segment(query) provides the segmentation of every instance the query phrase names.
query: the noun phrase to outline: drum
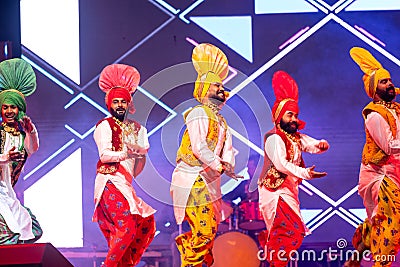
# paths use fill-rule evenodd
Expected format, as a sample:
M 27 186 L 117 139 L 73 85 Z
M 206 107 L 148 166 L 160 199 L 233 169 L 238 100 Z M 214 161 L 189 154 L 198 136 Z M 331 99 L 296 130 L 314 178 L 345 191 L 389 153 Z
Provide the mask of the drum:
M 265 224 L 260 210 L 259 208 L 259 204 L 257 201 L 249 200 L 243 200 L 239 205 L 239 228 L 243 229 L 244 230 L 261 230 L 265 228 Z
M 230 204 L 224 201 L 222 201 L 221 206 L 221 222 L 218 224 L 217 233 L 223 233 L 232 230 L 232 217 L 233 209 Z
M 260 261 L 258 255 L 259 250 L 254 240 L 248 236 L 242 233 L 233 231 L 222 234 L 215 239 L 213 248 L 214 262 L 213 267 L 260 267 Z

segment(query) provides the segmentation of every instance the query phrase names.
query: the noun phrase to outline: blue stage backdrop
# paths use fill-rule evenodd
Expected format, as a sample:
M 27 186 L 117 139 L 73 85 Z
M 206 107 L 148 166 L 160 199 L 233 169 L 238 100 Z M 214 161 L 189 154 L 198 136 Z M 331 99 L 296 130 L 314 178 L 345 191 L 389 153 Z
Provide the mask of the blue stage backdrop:
M 98 87 L 98 78 L 102 68 L 111 63 L 122 63 L 135 66 L 141 72 L 141 83 L 134 97 L 137 112 L 132 117 L 147 127 L 151 146 L 144 171 L 134 182 L 138 195 L 158 210 L 156 216 L 158 232 L 153 245 L 169 245 L 171 233 L 177 229 L 172 210 L 169 187 L 180 137 L 184 129 L 182 113 L 197 103 L 192 97 L 193 85 L 196 75 L 191 63 L 191 51 L 197 43 L 211 43 L 221 48 L 227 55 L 231 69 L 225 85 L 232 93 L 223 111 L 234 136 L 237 164 L 236 169 L 250 178 L 259 174 L 263 158 L 263 134 L 272 127 L 270 109 L 275 100 L 271 84 L 272 74 L 278 70 L 284 70 L 293 76 L 299 85 L 300 99 L 300 118 L 308 123 L 303 132 L 317 138 L 324 138 L 330 142 L 331 149 L 323 155 L 305 155 L 306 166 L 316 165 L 316 169 L 329 172 L 325 178 L 302 182 L 300 193 L 301 207 L 307 226 L 314 232 L 303 241 L 309 243 L 325 242 L 334 243 L 341 238 L 350 241 L 355 228 L 366 216 L 357 188 L 358 176 L 362 148 L 364 141 L 364 129 L 361 110 L 369 101 L 363 89 L 362 72 L 349 56 L 350 47 L 358 46 L 368 49 L 392 74 L 393 82 L 399 86 L 400 29 L 400 5 L 399 1 L 295 0 L 277 1 L 255 0 L 250 1 L 236 0 L 148 0 L 81 1 L 75 0 L 21 0 L 22 57 L 32 64 L 37 75 L 38 88 L 35 94 L 27 98 L 28 114 L 37 125 L 41 141 L 40 150 L 28 160 L 23 176 L 17 187 L 20 196 L 41 222 L 45 233 L 41 241 L 51 242 L 58 247 L 74 247 L 106 249 L 106 243 L 96 224 L 92 222 L 95 170 L 98 154 L 93 138 L 94 125 L 108 114 L 104 102 L 104 94 Z M 234 206 L 241 201 L 237 197 L 245 187 L 224 178 L 224 193 L 231 192 L 223 200 Z M 258 166 L 255 174 L 246 168 L 250 156 L 257 159 Z

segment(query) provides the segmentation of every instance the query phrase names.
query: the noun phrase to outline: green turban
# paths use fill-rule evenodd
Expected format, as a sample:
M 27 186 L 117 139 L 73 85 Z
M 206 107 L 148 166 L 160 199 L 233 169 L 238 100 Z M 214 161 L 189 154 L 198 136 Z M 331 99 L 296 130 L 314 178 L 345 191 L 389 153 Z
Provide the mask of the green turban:
M 17 118 L 18 120 L 22 118 L 25 114 L 26 110 L 26 105 L 25 96 L 31 95 L 36 89 L 36 77 L 34 72 L 30 64 L 23 60 L 18 58 L 14 58 L 0 62 L 0 107 L 4 104 L 10 105 L 14 105 L 18 107 L 19 111 Z

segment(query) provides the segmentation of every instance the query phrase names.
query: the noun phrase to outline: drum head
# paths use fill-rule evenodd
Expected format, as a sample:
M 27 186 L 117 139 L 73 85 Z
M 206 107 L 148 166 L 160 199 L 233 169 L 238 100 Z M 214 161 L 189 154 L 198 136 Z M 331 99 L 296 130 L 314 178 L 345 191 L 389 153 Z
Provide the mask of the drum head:
M 265 229 L 265 224 L 260 210 L 258 201 L 248 200 L 243 200 L 239 205 L 239 211 L 240 215 L 239 222 L 239 228 L 243 229 L 244 230 L 260 230 Z
M 265 225 L 264 221 L 256 220 L 250 220 L 242 222 L 241 222 L 238 227 L 244 230 L 256 231 L 265 229 L 266 225 Z
M 260 261 L 258 258 L 258 252 L 259 250 L 254 240 L 250 237 L 246 235 L 239 232 L 228 232 L 221 235 L 215 239 L 213 248 L 214 262 L 213 267 L 259 267 Z

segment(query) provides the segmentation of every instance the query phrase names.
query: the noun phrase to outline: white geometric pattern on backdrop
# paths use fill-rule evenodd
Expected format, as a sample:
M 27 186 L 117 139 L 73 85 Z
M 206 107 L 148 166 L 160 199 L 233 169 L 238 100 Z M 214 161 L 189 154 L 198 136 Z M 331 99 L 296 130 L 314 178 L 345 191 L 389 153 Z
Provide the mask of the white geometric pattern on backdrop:
M 63 74 L 77 84 L 80 84 L 79 35 L 79 0 L 59 0 L 55 1 L 49 0 L 37 0 L 33 1 L 27 0 L 20 0 L 21 18 L 21 43 L 50 64 L 55 68 L 60 70 Z
M 311 5 L 311 10 L 316 9 L 326 15 L 317 23 L 308 29 L 300 35 L 271 59 L 265 63 L 240 84 L 231 91 L 232 96 L 245 88 L 251 82 L 290 52 L 293 50 L 309 37 L 329 22 L 333 20 L 339 24 L 345 29 L 369 45 L 396 64 L 400 66 L 400 61 L 392 55 L 368 36 L 354 28 L 339 17 L 340 12 L 359 10 L 373 10 L 373 1 L 367 0 L 361 0 L 353 1 L 345 0 L 339 1 L 332 6 L 327 4 L 321 0 L 312 1 L 313 5 L 306 1 L 307 5 Z M 345 194 L 335 201 L 326 194 L 306 181 L 303 181 L 304 190 L 309 190 L 331 205 L 332 206 L 324 210 L 304 211 L 305 220 L 310 228 L 314 230 L 335 215 L 337 215 L 350 224 L 355 226 L 362 221 L 363 213 L 356 209 L 346 210 L 340 206 L 345 200 L 357 192 L 357 187 L 352 188 Z M 147 38 L 156 34 L 171 21 L 178 17 L 184 23 L 189 24 L 190 20 L 185 17 L 205 0 L 197 0 L 184 10 L 176 9 L 165 1 L 161 0 L 150 0 L 149 2 L 162 9 L 171 18 L 162 24 L 139 43 L 134 45 L 123 57 L 131 53 L 142 44 L 147 41 Z M 71 100 L 65 107 L 66 111 L 70 105 L 78 101 L 85 101 L 98 110 L 103 113 L 108 113 L 97 103 L 82 92 L 76 93 L 62 82 L 55 77 L 51 76 L 47 71 L 41 68 L 32 61 L 33 65 L 46 76 L 64 85 L 64 89 L 69 91 L 73 96 Z M 152 134 L 159 129 L 177 114 L 172 109 L 154 97 L 147 91 L 141 87 L 141 92 L 168 111 L 173 116 L 170 116 L 154 129 L 149 129 Z M 379 10 L 386 9 L 391 10 L 400 9 L 400 4 L 395 1 L 386 1 L 387 5 L 380 3 Z M 80 139 L 84 138 L 94 130 L 92 128 L 81 134 L 66 123 L 66 128 Z M 213 37 L 218 38 L 234 51 L 235 46 L 230 39 L 223 38 L 217 34 L 219 29 L 215 29 Z M 79 80 L 71 78 L 72 76 L 62 69 L 62 63 L 56 66 L 52 66 L 79 84 Z M 25 177 L 28 177 L 44 165 L 40 165 Z M 22 39 L 25 43 L 24 35 L 25 31 L 22 27 Z M 36 51 L 33 47 L 32 52 L 42 54 L 43 52 Z M 249 60 L 253 56 L 246 54 L 246 59 Z M 58 154 L 65 148 L 59 147 Z M 199 18 L 192 17 L 192 21 L 199 20 Z M 240 49 L 237 54 L 244 54 Z M 80 87 L 83 89 L 87 87 L 87 84 Z M 50 159 L 42 164 L 49 163 Z M 281 6 L 282 13 L 285 9 Z M 53 10 L 47 9 L 47 13 Z M 264 14 L 264 10 L 258 12 Z M 79 32 L 75 32 L 76 35 L 79 36 Z M 253 45 L 257 45 L 250 42 L 246 42 Z M 91 82 L 97 79 L 95 76 Z M 261 147 L 256 151 L 262 151 Z M 285 1 L 279 1 L 281 4 Z M 255 3 L 261 2 L 256 0 Z M 38 12 L 34 13 L 38 16 Z M 115 61 L 122 60 L 120 58 Z M 23 9 L 21 14 L 24 14 Z
M 290 52 L 293 50 L 309 37 L 320 29 L 330 21 L 335 21 L 347 30 L 371 46 L 399 66 L 400 66 L 400 61 L 372 40 L 370 35 L 366 35 L 339 18 L 337 14 L 346 11 L 375 10 L 370 6 L 376 6 L 372 1 L 366 0 L 350 1 L 346 0 L 338 1 L 334 5 L 330 5 L 321 0 L 312 3 L 318 10 L 326 14 L 320 21 L 301 34 L 286 47 L 249 76 L 249 77 L 233 89 L 230 94 L 232 96 L 242 90 L 251 82 Z M 311 231 L 316 229 L 333 216 L 337 215 L 354 227 L 361 223 L 365 217 L 361 209 L 347 210 L 339 206 L 344 201 L 357 192 L 357 186 L 351 189 L 336 201 L 335 201 L 326 194 L 308 182 L 303 180 L 303 185 L 332 206 L 323 211 L 317 213 L 304 210 L 302 213 L 307 224 Z M 255 0 L 255 4 L 260 14 L 265 12 L 260 11 L 262 8 L 261 2 L 271 5 L 275 5 L 277 11 L 279 8 L 279 13 L 286 13 L 304 12 L 304 7 L 311 4 L 305 0 L 303 4 L 298 0 L 297 10 L 292 8 L 288 1 L 278 1 L 273 4 L 270 2 Z M 400 9 L 400 2 L 389 1 L 384 4 L 379 6 L 379 10 L 391 10 Z M 193 10 L 193 6 L 197 6 L 204 1 L 198 0 L 185 10 L 178 15 L 184 22 L 189 23 L 185 17 L 189 12 Z M 165 2 L 166 1 L 156 1 L 168 10 L 177 10 Z M 207 28 L 213 36 L 219 38 L 216 32 L 224 33 L 223 29 L 209 29 Z M 227 42 L 225 38 L 221 36 L 220 41 L 225 43 L 229 47 L 235 51 L 235 45 Z M 208 23 L 207 27 L 211 25 L 217 28 L 222 24 L 214 23 Z M 194 22 L 199 21 L 199 17 L 192 17 Z M 238 29 L 249 30 L 245 26 Z M 352 10 L 351 5 L 357 5 Z M 308 11 L 313 12 L 313 7 Z M 211 19 L 215 20 L 215 16 Z M 248 55 L 244 58 L 248 59 Z

